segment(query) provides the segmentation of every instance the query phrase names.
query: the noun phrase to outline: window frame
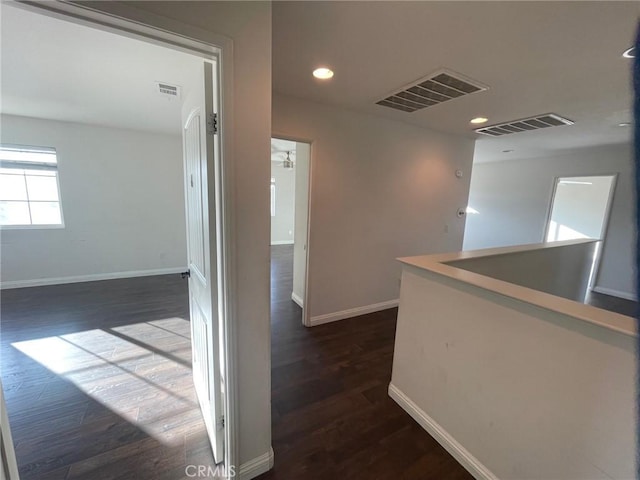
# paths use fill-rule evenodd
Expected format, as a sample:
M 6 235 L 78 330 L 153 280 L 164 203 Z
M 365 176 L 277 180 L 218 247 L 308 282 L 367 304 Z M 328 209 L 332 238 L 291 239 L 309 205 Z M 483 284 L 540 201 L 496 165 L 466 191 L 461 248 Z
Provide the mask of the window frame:
M 31 150 L 54 153 L 56 157 L 56 168 L 51 170 L 55 172 L 56 186 L 58 194 L 58 202 L 60 217 L 60 224 L 16 224 L 6 225 L 0 224 L 0 231 L 9 230 L 34 230 L 65 229 L 65 223 L 64 214 L 62 206 L 62 194 L 60 186 L 60 176 L 58 160 L 58 151 L 53 147 L 46 147 L 30 145 L 9 144 L 1 143 L 0 149 L 21 149 L 26 151 Z M 25 172 L 22 177 L 29 175 L 26 172 L 30 170 L 28 162 L 15 162 L 22 163 L 21 169 Z M 33 203 L 27 198 L 26 203 Z M 0 168 L 2 168 L 2 162 L 0 159 Z M 32 166 L 31 170 L 38 170 Z M 35 161 L 33 165 L 38 165 Z M 39 201 L 33 201 L 34 204 Z

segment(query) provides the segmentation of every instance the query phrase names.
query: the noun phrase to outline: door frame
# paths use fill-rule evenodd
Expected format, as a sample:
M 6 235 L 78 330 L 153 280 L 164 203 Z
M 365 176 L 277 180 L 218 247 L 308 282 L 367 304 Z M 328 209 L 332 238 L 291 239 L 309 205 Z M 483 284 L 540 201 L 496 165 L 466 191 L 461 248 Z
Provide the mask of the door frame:
M 0 463 L 0 480 L 19 480 L 19 474 L 14 447 L 4 395 L 1 379 L 0 382 L 0 456 L 2 457 Z
M 567 174 L 554 176 L 552 187 L 551 198 L 548 206 L 542 240 L 542 243 L 546 243 L 557 190 L 560 179 L 578 177 L 582 178 L 595 177 L 612 177 L 612 181 L 600 235 L 599 243 L 596 247 L 596 254 L 593 265 L 593 269 L 589 281 L 588 290 L 590 291 L 596 286 L 601 262 L 607 235 L 614 197 L 618 179 L 618 172 L 612 173 L 582 174 Z
M 233 227 L 235 215 L 233 144 L 232 130 L 224 127 L 233 123 L 233 42 L 229 37 L 146 12 L 142 15 L 136 8 L 122 4 L 110 4 L 107 12 L 86 4 L 80 5 L 61 0 L 53 2 L 23 1 L 19 0 L 11 4 L 16 7 L 135 39 L 141 40 L 208 59 L 216 58 L 217 68 L 219 108 L 218 119 L 220 142 L 220 172 L 222 231 L 219 238 L 222 244 L 222 265 L 220 265 L 222 282 L 222 309 L 224 316 L 220 319 L 223 329 L 220 350 L 224 366 L 225 387 L 223 396 L 225 423 L 224 446 L 224 464 L 227 470 L 239 468 L 239 449 L 237 403 L 237 339 L 235 314 L 237 301 L 235 288 L 235 232 Z
M 283 133 L 276 132 L 272 132 L 271 138 L 295 142 L 308 144 L 310 148 L 309 163 L 307 201 L 307 223 L 306 227 L 307 233 L 307 247 L 305 253 L 305 265 L 304 294 L 302 312 L 302 324 L 307 327 L 311 327 L 310 320 L 311 319 L 309 304 L 310 292 L 310 266 L 311 236 L 312 200 L 314 161 L 314 141 L 306 138 L 288 135 Z

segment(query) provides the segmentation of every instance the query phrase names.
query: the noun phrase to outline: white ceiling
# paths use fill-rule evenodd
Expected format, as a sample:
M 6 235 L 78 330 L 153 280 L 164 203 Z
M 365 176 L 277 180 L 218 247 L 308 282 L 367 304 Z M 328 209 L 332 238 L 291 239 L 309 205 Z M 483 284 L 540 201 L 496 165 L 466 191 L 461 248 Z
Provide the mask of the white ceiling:
M 166 133 L 180 134 L 181 100 L 169 99 L 158 94 L 155 81 L 182 86 L 182 99 L 190 91 L 195 81 L 200 81 L 200 66 L 202 59 L 185 53 L 28 11 L 3 3 L 1 25 L 2 54 L 1 58 L 2 100 L 1 113 Z
M 276 92 L 382 116 L 445 132 L 475 137 L 468 120 L 483 115 L 490 119 L 487 125 L 553 112 L 575 121 L 575 125 L 509 135 L 499 138 L 479 136 L 476 145 L 476 162 L 541 156 L 556 150 L 630 141 L 630 129 L 617 127 L 618 123 L 630 120 L 631 94 L 629 76 L 631 62 L 620 56 L 631 45 L 640 8 L 640 2 L 576 2 L 572 1 L 522 2 L 382 2 L 273 2 L 273 87 Z M 488 85 L 490 90 L 450 101 L 412 113 L 406 113 L 379 106 L 374 103 L 398 89 L 443 67 L 448 68 Z M 313 78 L 310 72 L 321 63 L 335 69 L 334 79 L 324 83 Z
M 480 115 L 490 118 L 488 125 L 552 111 L 575 121 L 576 125 L 491 138 L 478 136 L 476 162 L 539 156 L 553 151 L 630 141 L 630 129 L 617 127 L 618 123 L 630 120 L 630 62 L 620 56 L 631 44 L 640 2 L 388 2 L 273 2 L 273 89 L 278 92 L 452 133 L 475 137 L 468 119 Z M 199 57 L 23 10 L 2 3 L 2 112 L 12 114 L 171 133 L 179 133 L 180 102 L 166 100 L 155 92 L 156 80 L 182 86 L 184 97 L 198 78 Z M 384 96 L 444 66 L 488 85 L 491 89 L 408 114 L 374 104 Z M 323 83 L 310 76 L 313 68 L 322 63 L 334 68 L 336 75 L 331 81 Z
M 281 162 L 287 158 L 287 153 L 289 153 L 290 159 L 295 161 L 296 155 L 296 142 L 283 139 L 273 138 L 271 140 L 271 162 Z

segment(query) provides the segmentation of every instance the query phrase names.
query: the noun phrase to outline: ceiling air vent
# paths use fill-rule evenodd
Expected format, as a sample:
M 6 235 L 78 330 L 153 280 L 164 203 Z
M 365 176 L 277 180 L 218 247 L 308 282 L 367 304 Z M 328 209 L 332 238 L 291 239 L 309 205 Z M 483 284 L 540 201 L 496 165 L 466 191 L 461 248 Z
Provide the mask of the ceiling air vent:
M 157 88 L 158 93 L 164 97 L 173 98 L 180 98 L 180 87 L 178 86 L 172 85 L 165 83 L 160 82 L 156 82 Z
M 447 70 L 441 70 L 431 75 L 415 82 L 401 90 L 377 102 L 377 104 L 409 113 L 453 99 L 489 89 L 488 87 L 461 75 Z
M 553 113 L 550 113 L 519 120 L 491 126 L 474 129 L 477 133 L 495 137 L 515 133 L 552 127 L 575 124 L 570 120 Z

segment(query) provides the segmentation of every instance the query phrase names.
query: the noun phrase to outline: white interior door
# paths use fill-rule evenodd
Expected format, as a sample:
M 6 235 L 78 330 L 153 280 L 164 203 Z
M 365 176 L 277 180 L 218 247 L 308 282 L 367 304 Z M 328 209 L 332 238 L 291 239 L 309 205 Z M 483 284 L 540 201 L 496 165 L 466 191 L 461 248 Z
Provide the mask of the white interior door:
M 189 294 L 192 347 L 193 381 L 211 443 L 216 463 L 223 461 L 223 443 L 224 433 L 222 369 L 220 351 L 220 264 L 219 211 L 217 163 L 216 123 L 214 109 L 217 75 L 213 75 L 215 63 L 203 62 L 201 82 L 186 97 L 182 111 L 187 230 L 188 242 Z

